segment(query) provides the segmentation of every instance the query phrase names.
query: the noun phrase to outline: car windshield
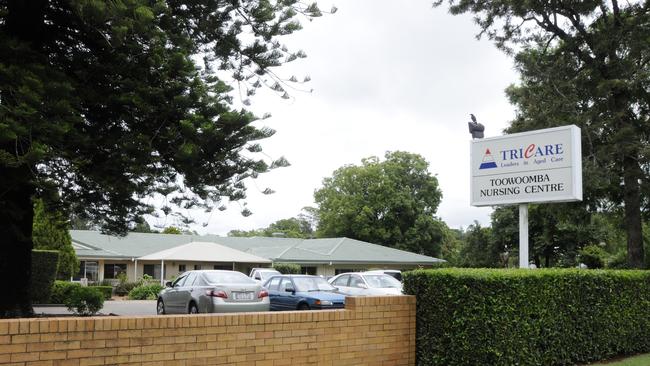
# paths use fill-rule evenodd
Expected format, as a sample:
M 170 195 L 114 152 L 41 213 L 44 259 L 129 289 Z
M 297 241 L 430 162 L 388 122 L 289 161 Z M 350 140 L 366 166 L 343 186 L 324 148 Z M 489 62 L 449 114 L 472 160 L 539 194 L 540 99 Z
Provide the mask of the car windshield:
M 232 271 L 234 272 L 207 272 L 204 274 L 207 282 L 212 283 L 216 283 L 218 284 L 223 283 L 230 284 L 228 283 L 245 284 L 255 284 L 256 282 L 247 276 L 239 272 Z
M 401 283 L 397 280 L 391 276 L 383 274 L 378 275 L 364 275 L 364 277 L 369 286 L 373 288 L 401 288 Z
M 275 275 L 279 275 L 280 273 L 276 271 L 260 271 L 258 272 L 261 278 L 262 282 L 266 281 L 266 280 Z
M 318 277 L 294 277 L 293 280 L 297 291 L 303 292 L 310 291 L 334 291 L 336 288 L 329 284 L 325 279 Z

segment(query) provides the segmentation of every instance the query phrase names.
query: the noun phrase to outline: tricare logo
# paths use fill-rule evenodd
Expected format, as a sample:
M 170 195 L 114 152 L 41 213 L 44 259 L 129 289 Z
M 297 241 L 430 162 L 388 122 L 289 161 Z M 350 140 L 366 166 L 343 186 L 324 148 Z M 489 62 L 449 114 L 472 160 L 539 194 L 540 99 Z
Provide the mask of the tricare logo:
M 481 164 L 479 168 L 480 169 L 486 169 L 497 168 L 497 166 L 491 153 L 489 149 L 490 148 L 488 148 L 485 153 Z

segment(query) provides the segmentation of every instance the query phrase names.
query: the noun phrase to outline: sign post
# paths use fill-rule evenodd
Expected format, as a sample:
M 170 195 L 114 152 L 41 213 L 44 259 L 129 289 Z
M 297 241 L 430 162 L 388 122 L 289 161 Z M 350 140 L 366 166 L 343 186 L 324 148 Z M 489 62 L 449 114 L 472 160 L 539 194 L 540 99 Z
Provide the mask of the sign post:
M 529 268 L 529 251 L 528 218 L 528 204 L 520 204 L 519 207 L 519 268 Z
M 582 166 L 580 129 L 574 125 L 518 133 L 490 138 L 471 140 L 471 206 L 519 205 L 520 233 L 519 264 L 521 268 L 529 268 L 528 223 L 528 203 L 537 203 L 582 201 Z

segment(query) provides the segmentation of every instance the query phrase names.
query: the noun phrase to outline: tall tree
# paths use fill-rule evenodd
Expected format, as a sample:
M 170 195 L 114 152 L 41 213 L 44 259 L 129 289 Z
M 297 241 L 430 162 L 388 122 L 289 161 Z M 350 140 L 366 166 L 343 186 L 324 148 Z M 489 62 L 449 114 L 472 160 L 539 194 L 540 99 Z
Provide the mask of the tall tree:
M 244 179 L 286 164 L 284 158 L 269 164 L 256 155 L 262 148 L 254 141 L 272 136 L 273 130 L 251 126 L 256 117 L 245 110 L 233 110 L 228 80 L 236 82 L 243 98 L 253 95 L 257 87 L 266 84 L 281 95 L 285 93 L 282 82 L 268 69 L 304 56 L 303 51 L 291 52 L 277 38 L 300 29 L 296 15 L 319 16 L 320 12 L 315 5 L 305 5 L 297 1 L 120 0 L 112 1 L 90 0 L 0 0 L 0 181 L 0 214 L 3 254 L 0 258 L 0 277 L 15 279 L 0 300 L 0 317 L 31 313 L 28 292 L 28 284 L 32 242 L 32 198 L 53 190 L 81 216 L 110 232 L 125 233 L 129 221 L 152 210 L 142 199 L 156 193 L 172 197 L 162 211 L 168 214 L 173 208 L 214 207 L 223 199 L 237 200 L 245 197 Z
M 442 242 L 449 230 L 445 224 L 434 215 L 442 197 L 437 178 L 428 172 L 428 163 L 422 156 L 406 152 L 386 152 L 384 162 L 375 157 L 364 158 L 360 166 L 351 165 L 342 167 L 335 171 L 332 177 L 324 179 L 322 188 L 318 189 L 314 195 L 318 208 L 319 221 L 317 235 L 323 237 L 338 237 L 343 236 L 429 255 L 439 256 Z
M 58 258 L 59 258 L 56 274 L 58 279 L 68 280 L 79 271 L 79 263 L 72 245 L 71 235 L 69 231 L 70 225 L 64 214 L 52 207 L 47 208 L 42 199 L 36 199 L 34 205 L 33 236 L 33 244 L 35 249 L 54 250 L 59 252 Z
M 646 210 L 648 199 L 648 149 L 650 98 L 650 41 L 650 2 L 588 1 L 490 1 L 478 0 L 462 1 L 450 0 L 450 9 L 453 14 L 473 13 L 483 35 L 495 41 L 498 47 L 509 52 L 520 50 L 516 58 L 518 68 L 522 75 L 522 85 L 509 91 L 520 112 L 514 124 L 519 131 L 545 126 L 574 123 L 582 127 L 587 183 L 593 185 L 587 189 L 597 195 L 588 198 L 590 202 L 602 204 L 606 202 L 623 205 L 627 237 L 628 265 L 637 268 L 643 266 L 642 209 Z
M 497 267 L 503 267 L 502 259 L 502 255 L 505 251 L 503 246 L 500 242 L 493 240 L 491 228 L 485 228 L 475 221 L 463 234 L 463 242 L 459 256 L 459 265 L 463 267 L 477 267 L 482 268 Z

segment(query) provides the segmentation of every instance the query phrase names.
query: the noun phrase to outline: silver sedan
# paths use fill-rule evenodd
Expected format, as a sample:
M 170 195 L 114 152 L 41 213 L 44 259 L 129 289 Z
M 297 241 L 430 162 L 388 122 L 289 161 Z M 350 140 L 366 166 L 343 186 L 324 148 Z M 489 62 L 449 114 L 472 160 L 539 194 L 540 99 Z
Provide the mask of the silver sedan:
M 199 270 L 185 272 L 172 282 L 167 282 L 166 287 L 157 296 L 157 314 L 188 313 L 212 313 L 235 312 L 268 311 L 270 306 L 268 292 L 257 282 L 240 272 L 223 270 Z

